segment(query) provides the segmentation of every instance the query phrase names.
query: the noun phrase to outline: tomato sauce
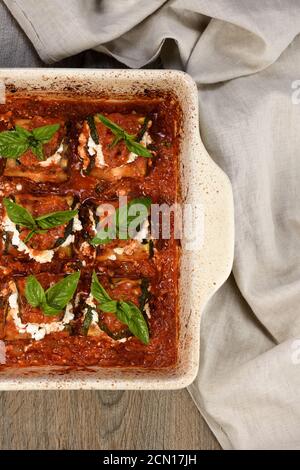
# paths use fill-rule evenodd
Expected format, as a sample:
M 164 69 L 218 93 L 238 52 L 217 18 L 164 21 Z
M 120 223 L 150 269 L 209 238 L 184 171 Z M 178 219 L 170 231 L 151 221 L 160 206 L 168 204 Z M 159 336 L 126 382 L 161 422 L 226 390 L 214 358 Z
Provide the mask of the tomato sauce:
M 127 195 L 129 199 L 146 196 L 151 198 L 152 202 L 172 204 L 178 201 L 178 153 L 179 149 L 178 124 L 180 113 L 178 105 L 172 96 L 138 97 L 126 100 L 95 99 L 88 97 L 39 96 L 35 94 L 28 96 L 10 94 L 5 104 L 0 105 L 0 131 L 11 129 L 18 123 L 30 130 L 40 125 L 60 123 L 60 130 L 45 147 L 46 158 L 54 153 L 63 137 L 66 145 L 64 156 L 68 163 L 59 168 L 54 164 L 38 170 L 36 156 L 29 150 L 20 159 L 19 168 L 0 157 L 0 204 L 4 197 L 17 197 L 20 204 L 30 203 L 30 197 L 45 198 L 45 204 L 34 205 L 35 216 L 56 210 L 64 210 L 68 207 L 64 198 L 71 196 L 79 208 L 79 216 L 84 229 L 76 235 L 75 241 L 68 251 L 58 250 L 51 262 L 40 263 L 21 253 L 13 245 L 6 251 L 3 237 L 0 246 L 0 338 L 6 343 L 6 364 L 0 367 L 58 365 L 71 367 L 96 366 L 108 367 L 163 368 L 175 366 L 177 359 L 178 322 L 178 270 L 179 244 L 172 236 L 170 240 L 156 240 L 155 245 L 155 254 L 151 257 L 124 258 L 120 261 L 104 259 L 100 248 L 94 248 L 85 244 L 89 233 L 87 211 L 101 202 L 111 202 L 115 205 L 120 195 Z M 84 300 L 89 295 L 92 273 L 95 269 L 112 297 L 127 299 L 138 304 L 139 292 L 130 287 L 130 282 L 139 279 L 148 279 L 150 290 L 149 306 L 151 314 L 147 320 L 150 334 L 150 342 L 146 345 L 133 335 L 125 341 L 117 341 L 104 334 L 100 336 L 82 334 L 82 301 L 74 306 L 74 319 L 66 330 L 49 334 L 39 341 L 27 336 L 14 338 L 14 326 L 5 327 L 7 310 L 7 291 L 10 280 L 15 280 L 21 294 L 22 322 L 40 322 L 59 321 L 62 316 L 44 318 L 39 309 L 29 308 L 23 295 L 25 277 L 32 274 L 37 276 L 42 285 L 48 286 L 52 277 L 56 279 L 80 269 L 81 275 L 77 291 Z M 98 113 L 105 114 L 126 130 L 134 134 L 138 131 L 137 120 L 146 116 L 151 122 L 150 132 L 152 141 L 153 158 L 149 159 L 145 168 L 145 158 L 140 156 L 135 162 L 135 172 L 115 179 L 110 173 L 103 174 L 96 171 L 84 172 L 80 149 L 80 135 L 84 133 L 86 118 Z M 109 158 L 109 171 L 125 163 L 127 156 L 124 142 L 110 149 L 113 136 L 105 127 L 98 123 L 97 128 L 101 141 L 104 145 L 104 156 Z M 59 227 L 50 230 L 47 234 L 36 234 L 28 244 L 33 248 L 50 249 L 58 237 L 62 237 L 65 227 Z M 112 313 L 103 318 L 103 324 L 118 331 L 122 330 L 122 323 L 118 322 Z M 111 279 L 126 279 L 130 280 L 129 284 L 124 283 L 115 289 L 111 289 Z M 0 223 L 5 214 L 2 203 L 0 209 Z M 21 237 L 25 238 L 29 231 L 25 230 Z

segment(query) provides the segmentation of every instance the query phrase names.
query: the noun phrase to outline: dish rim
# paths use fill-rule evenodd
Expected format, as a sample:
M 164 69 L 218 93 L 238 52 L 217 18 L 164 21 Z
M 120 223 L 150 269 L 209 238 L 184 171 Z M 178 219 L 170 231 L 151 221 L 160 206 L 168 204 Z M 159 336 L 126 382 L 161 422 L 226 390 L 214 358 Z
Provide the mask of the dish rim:
M 191 384 L 197 374 L 199 364 L 200 332 L 200 319 L 204 308 L 210 298 L 226 280 L 230 273 L 233 260 L 234 238 L 234 220 L 232 191 L 228 177 L 214 162 L 208 154 L 204 146 L 199 132 L 198 93 L 196 85 L 192 78 L 185 72 L 170 70 L 87 69 L 60 69 L 21 68 L 17 69 L 0 69 L 0 81 L 12 82 L 19 88 L 21 83 L 30 83 L 37 87 L 53 85 L 52 92 L 58 91 L 55 87 L 61 88 L 63 83 L 73 82 L 79 85 L 87 81 L 89 93 L 94 93 L 94 88 L 107 82 L 106 89 L 113 94 L 122 85 L 137 92 L 149 87 L 158 91 L 173 91 L 184 111 L 182 118 L 185 128 L 180 155 L 191 155 L 187 160 L 188 165 L 194 163 L 197 175 L 190 175 L 194 193 L 201 196 L 204 206 L 204 218 L 206 222 L 206 232 L 203 246 L 200 251 L 203 256 L 201 269 L 195 265 L 197 281 L 195 286 L 191 276 L 191 292 L 195 295 L 195 288 L 199 290 L 192 300 L 189 320 L 190 324 L 186 326 L 185 338 L 180 338 L 179 353 L 187 356 L 183 358 L 179 357 L 179 364 L 173 369 L 152 371 L 148 369 L 90 368 L 92 372 L 101 370 L 98 378 L 91 372 L 73 372 L 61 374 L 61 368 L 56 367 L 20 368 L 6 368 L 0 371 L 0 390 L 86 389 L 133 390 L 166 390 L 183 388 Z M 184 282 L 181 269 L 180 274 L 180 282 Z M 195 179 L 200 186 L 195 188 Z M 183 334 L 181 323 L 180 334 Z M 197 302 L 196 308 L 192 302 Z M 184 98 L 188 103 L 183 103 Z

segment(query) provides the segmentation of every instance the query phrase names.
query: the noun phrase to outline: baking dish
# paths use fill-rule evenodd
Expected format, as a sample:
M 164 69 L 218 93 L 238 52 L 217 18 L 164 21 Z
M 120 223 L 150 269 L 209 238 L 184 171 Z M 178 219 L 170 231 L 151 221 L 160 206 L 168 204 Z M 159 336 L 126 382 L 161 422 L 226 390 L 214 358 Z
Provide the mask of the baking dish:
M 174 71 L 144 70 L 32 69 L 1 69 L 0 74 L 0 81 L 14 91 L 70 92 L 82 95 L 108 95 L 112 98 L 130 97 L 151 92 L 171 92 L 178 101 L 182 111 L 180 155 L 179 160 L 180 185 L 182 201 L 186 204 L 201 206 L 202 212 L 195 221 L 196 225 L 203 226 L 203 239 L 201 244 L 193 249 L 186 249 L 184 243 L 181 255 L 179 290 L 179 327 L 178 362 L 175 368 L 156 371 L 154 370 L 105 368 L 95 367 L 83 370 L 64 369 L 56 367 L 20 368 L 3 369 L 0 374 L 0 390 L 63 389 L 177 389 L 185 387 L 191 383 L 196 375 L 199 363 L 200 321 L 202 311 L 209 298 L 227 278 L 232 267 L 234 234 L 233 225 L 233 204 L 231 187 L 228 178 L 215 164 L 207 153 L 201 141 L 198 125 L 198 101 L 196 85 L 188 75 L 182 72 Z

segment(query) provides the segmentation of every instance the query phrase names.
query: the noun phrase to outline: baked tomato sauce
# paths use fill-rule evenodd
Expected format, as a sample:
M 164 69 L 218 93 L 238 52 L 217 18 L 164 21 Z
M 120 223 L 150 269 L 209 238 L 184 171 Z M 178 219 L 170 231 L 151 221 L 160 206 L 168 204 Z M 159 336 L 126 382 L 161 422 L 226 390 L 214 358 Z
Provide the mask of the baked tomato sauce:
M 170 95 L 137 97 L 133 99 L 123 100 L 38 95 L 22 96 L 17 93 L 9 95 L 6 104 L 0 105 L 0 131 L 14 130 L 16 125 L 31 131 L 39 126 L 59 124 L 59 129 L 44 146 L 45 162 L 41 163 L 30 149 L 17 159 L 0 158 L 0 338 L 6 344 L 6 364 L 0 367 L 22 366 L 61 365 L 75 368 L 88 366 L 152 368 L 172 367 L 176 364 L 178 331 L 177 298 L 179 243 L 171 236 L 171 240 L 115 240 L 102 246 L 91 246 L 90 239 L 95 233 L 93 222 L 97 222 L 97 208 L 102 202 L 117 206 L 119 196 L 127 196 L 128 200 L 144 197 L 150 198 L 152 203 L 172 204 L 178 201 L 178 126 L 180 111 L 177 102 Z M 127 330 L 127 326 L 112 313 L 100 311 L 97 319 L 87 326 L 87 307 L 90 294 L 91 277 L 94 269 L 99 280 L 113 300 L 129 301 L 143 310 L 149 328 L 150 340 L 146 345 Z M 64 277 L 80 270 L 81 276 L 72 303 L 72 317 L 63 327 L 51 330 L 51 325 L 60 325 L 66 312 L 58 312 L 56 316 L 46 316 L 40 308 L 29 305 L 24 294 L 26 278 L 34 274 L 45 290 Z M 34 218 L 56 211 L 78 210 L 77 226 L 67 223 L 42 233 L 34 234 L 27 243 L 29 253 L 16 244 L 16 235 L 9 231 L 5 222 L 7 216 L 2 198 L 9 198 L 27 209 Z M 151 159 L 132 154 L 122 139 L 114 145 L 114 134 L 96 118 L 100 113 L 131 134 L 137 136 L 152 153 Z M 37 340 L 24 325 L 44 325 L 46 333 Z M 17 227 L 21 242 L 26 241 L 29 229 Z M 92 137 L 99 137 L 102 154 Z M 43 253 L 51 253 L 51 259 L 43 258 Z M 36 259 L 36 253 L 41 254 L 40 261 Z M 92 129 L 91 116 L 96 128 Z M 10 297 L 15 292 L 14 303 Z

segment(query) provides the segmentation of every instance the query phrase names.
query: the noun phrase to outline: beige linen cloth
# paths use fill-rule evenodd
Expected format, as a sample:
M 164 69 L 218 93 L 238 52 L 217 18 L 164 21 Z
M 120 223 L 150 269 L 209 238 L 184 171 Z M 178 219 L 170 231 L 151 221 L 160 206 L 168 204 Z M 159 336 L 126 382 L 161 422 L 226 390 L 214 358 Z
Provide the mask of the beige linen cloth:
M 300 2 L 273 0 L 118 0 L 50 0 L 5 0 L 6 4 L 34 45 L 43 61 L 50 63 L 87 49 L 93 49 L 110 54 L 130 67 L 140 67 L 161 54 L 165 67 L 180 68 L 192 75 L 199 87 L 200 122 L 202 138 L 211 155 L 230 177 L 234 190 L 236 235 L 233 275 L 212 299 L 202 315 L 201 334 L 201 363 L 197 379 L 189 389 L 195 402 L 223 447 L 227 449 L 300 449 L 300 341 L 300 266 L 300 107 L 296 81 L 300 78 Z

